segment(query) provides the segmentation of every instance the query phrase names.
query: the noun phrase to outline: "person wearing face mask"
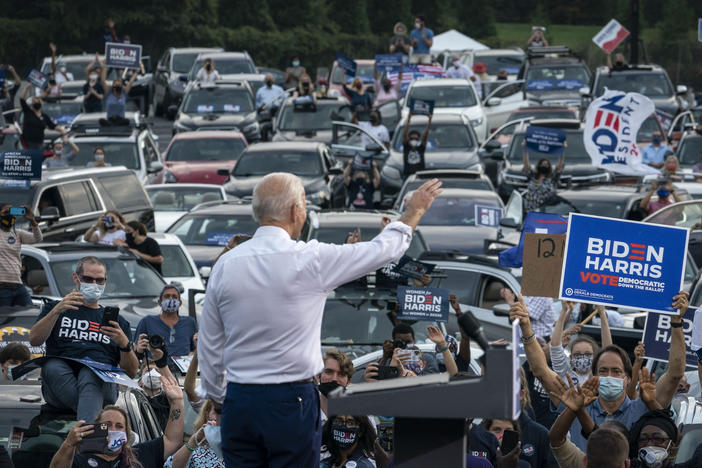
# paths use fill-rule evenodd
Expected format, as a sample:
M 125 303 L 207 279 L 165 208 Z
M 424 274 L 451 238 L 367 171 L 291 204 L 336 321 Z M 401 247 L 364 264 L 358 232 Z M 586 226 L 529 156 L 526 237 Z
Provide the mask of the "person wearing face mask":
M 196 81 L 203 83 L 213 83 L 221 78 L 216 68 L 213 59 L 207 58 L 204 62 L 202 68 L 198 72 L 196 76 Z
M 1 371 L 0 378 L 0 382 L 5 383 L 11 383 L 11 370 L 21 364 L 31 359 L 31 354 L 29 348 L 22 343 L 16 342 L 12 342 L 5 345 L 0 352 L 0 365 Z
M 620 71 L 628 69 L 629 67 L 628 63 L 626 59 L 623 54 L 619 53 L 615 54 L 615 59 L 612 63 L 611 52 L 607 52 L 607 65 L 610 70 Z
M 426 17 L 421 14 L 415 16 L 415 29 L 410 32 L 410 42 L 413 47 L 412 55 L 410 58 L 410 63 L 415 64 L 431 64 L 431 59 L 430 48 L 432 47 L 434 34 L 432 30 L 426 27 Z
M 457 55 L 453 55 L 451 59 L 451 64 L 446 71 L 447 78 L 455 78 L 464 79 L 468 80 L 475 81 L 474 72 L 467 66 L 460 61 L 460 57 Z
M 158 302 L 162 312 L 158 315 L 147 315 L 139 321 L 136 330 L 136 335 L 140 337 L 144 334 L 149 337 L 157 335 L 163 338 L 169 356 L 188 356 L 195 350 L 195 335 L 198 331 L 197 323 L 193 317 L 179 315 L 179 310 L 182 302 L 179 290 L 174 285 L 168 285 L 162 290 Z M 175 364 L 169 364 L 171 369 L 175 369 Z
M 675 203 L 681 201 L 675 190 L 672 180 L 668 179 L 664 179 L 661 183 L 657 180 L 652 181 L 651 187 L 640 203 L 640 208 L 650 214 L 654 213 L 664 207 L 672 204 L 671 195 Z M 659 200 L 651 201 L 654 192 L 657 194 Z
M 671 152 L 666 152 L 665 159 L 663 169 L 663 174 L 665 178 L 673 180 L 680 180 L 680 176 L 676 174 L 680 170 L 680 166 L 678 158 Z
M 141 334 L 134 346 L 135 353 L 143 364 L 138 375 L 138 384 L 147 396 L 150 405 L 162 430 L 165 430 L 170 412 L 170 404 L 165 392 L 163 391 L 162 376 L 166 377 L 166 379 L 175 379 L 168 366 L 169 358 L 164 342 L 160 348 L 153 348 L 150 344 L 149 337 L 145 334 Z M 152 359 L 146 358 L 147 350 Z
M 86 167 L 111 167 L 111 163 L 107 162 L 105 159 L 105 154 L 104 150 L 100 145 L 94 149 L 93 156 L 94 160 L 86 163 Z
M 688 466 L 688 463 L 678 464 L 674 463 L 675 457 L 680 441 L 680 436 L 677 426 L 666 410 L 656 410 L 645 413 L 630 429 L 629 446 L 629 457 L 632 461 L 632 468 L 670 468 Z M 702 448 L 698 447 L 690 461 L 694 462 L 689 466 L 699 466 Z
M 220 422 L 221 414 L 216 411 L 214 402 L 208 399 L 202 407 L 193 426 L 192 436 L 175 454 L 166 461 L 163 468 L 224 468 L 225 464 L 222 456 L 221 445 Z
M 351 107 L 355 113 L 359 111 L 366 113 L 371 109 L 372 103 L 372 97 L 364 90 L 363 82 L 360 77 L 355 77 L 352 82 L 352 86 L 350 88 L 344 84 L 342 85 L 343 91 L 349 99 Z M 344 83 L 346 83 L 346 76 L 344 71 L 343 76 Z
M 295 55 L 292 59 L 291 64 L 292 66 L 287 68 L 285 72 L 284 80 L 286 89 L 297 88 L 303 74 L 307 74 L 305 67 L 301 66 L 299 57 Z
M 55 44 L 51 43 L 49 45 L 51 52 L 51 67 L 52 73 L 55 77 L 55 81 L 59 84 L 74 80 L 73 74 L 67 71 L 66 63 L 62 61 L 58 62 L 58 72 L 57 74 L 56 53 L 56 48 Z
M 389 54 L 401 54 L 403 64 L 407 63 L 411 49 L 411 45 L 407 33 L 407 27 L 401 22 L 397 22 L 393 28 L 393 35 L 389 41 Z
M 26 97 L 29 91 L 32 86 L 27 85 L 24 89 L 21 94 L 19 101 L 23 112 L 23 122 L 21 138 L 25 149 L 44 149 L 44 133 L 46 128 L 58 130 L 62 136 L 66 134 L 62 126 L 57 126 L 48 115 L 42 112 L 42 108 L 43 102 L 41 98 L 35 96 L 32 100 L 31 108 L 26 101 Z
M 40 96 L 42 100 L 48 100 L 53 101 L 57 100 L 61 98 L 61 84 L 57 82 L 55 73 L 48 73 L 48 83 L 46 87 L 41 91 Z
M 107 281 L 105 264 L 96 257 L 89 256 L 78 260 L 73 277 L 75 288 L 59 301 L 48 302 L 42 309 L 37 321 L 30 331 L 29 341 L 31 346 L 40 346 L 46 342 L 46 355 L 74 358 L 89 358 L 97 362 L 121 368 L 131 379 L 137 374 L 138 360 L 132 349 L 130 324 L 120 315 L 117 321 L 112 321 L 107 325 L 101 325 L 104 309 L 99 303 Z M 110 404 L 115 402 L 117 397 L 117 384 L 103 382 L 89 367 L 73 364 L 58 358 L 51 358 L 42 367 L 42 393 L 47 403 L 56 408 L 76 411 L 79 420 L 92 421 L 105 403 Z
M 380 184 L 380 175 L 374 160 L 372 163 L 371 172 L 364 170 L 353 170 L 353 159 L 350 159 L 344 171 L 344 182 L 346 189 L 348 206 L 360 209 L 371 209 L 374 207 L 373 198 L 373 194 Z
M 124 229 L 124 225 L 125 221 L 122 215 L 117 211 L 107 211 L 105 215 L 100 217 L 97 222 L 86 231 L 83 237 L 83 241 L 110 245 L 114 245 L 116 240 L 126 241 L 126 233 Z
M 70 139 L 65 134 L 60 139 L 53 144 L 52 155 L 44 160 L 44 165 L 48 168 L 59 168 L 68 167 L 71 162 L 79 152 L 78 146 Z
M 324 368 L 321 374 L 317 375 L 318 385 L 318 389 L 321 395 L 320 398 L 321 409 L 326 421 L 327 405 L 327 395 L 333 390 L 340 387 L 345 388 L 348 386 L 355 371 L 351 359 L 344 353 L 335 349 L 331 349 L 326 352 L 323 359 L 324 363 Z
M 0 306 L 28 306 L 32 304 L 29 290 L 24 286 L 21 276 L 22 265 L 21 256 L 21 249 L 23 244 L 34 244 L 42 241 L 43 237 L 32 211 L 28 206 L 22 206 L 26 211 L 25 218 L 31 225 L 32 232 L 30 233 L 23 229 L 15 229 L 16 216 L 10 214 L 11 205 L 5 204 L 0 207 Z
M 402 78 L 403 74 L 402 70 L 400 70 L 394 87 L 391 81 L 387 76 L 383 77 L 381 81 L 379 78 L 379 73 L 375 71 L 375 101 L 374 105 L 376 108 L 388 102 L 399 100 L 401 96 Z
M 665 156 L 668 152 L 672 152 L 672 150 L 663 139 L 660 132 L 656 131 L 652 134 L 651 143 L 643 148 L 642 153 L 642 162 L 658 169 L 663 168 Z
M 366 121 L 358 121 L 358 111 L 354 112 L 351 119 L 351 123 L 356 124 L 384 144 L 387 149 L 389 149 L 390 139 L 388 129 L 383 125 L 379 111 L 375 110 L 370 112 L 370 122 Z M 366 148 L 376 145 L 374 141 L 364 133 L 361 137 L 361 147 Z
M 100 64 L 96 54 L 96 58 L 86 67 L 86 81 L 83 87 L 83 106 L 86 113 L 102 112 L 103 106 L 103 100 L 105 96 L 105 90 L 99 77 L 100 68 L 95 65 Z
M 314 86 L 310 77 L 305 72 L 300 78 L 296 91 L 293 93 L 293 97 L 296 98 L 295 103 L 308 104 L 312 103 L 316 104 L 316 95 L 314 91 Z
M 175 379 L 162 377 L 163 390 L 167 397 L 171 408 L 167 425 L 162 436 L 135 444 L 137 436 L 132 430 L 127 412 L 121 407 L 114 405 L 105 406 L 88 425 L 85 420 L 77 421 L 52 459 L 50 468 L 162 468 L 166 459 L 176 452 L 182 445 L 184 432 L 184 409 L 182 392 Z M 97 424 L 106 424 L 108 430 L 107 445 L 103 453 L 80 453 L 81 440 L 94 433 L 94 429 Z
M 530 37 L 527 42 L 527 47 L 548 47 L 549 43 L 545 37 L 545 28 L 538 26 L 532 26 L 532 33 Z
M 107 67 L 105 61 L 100 61 L 100 80 L 102 87 L 105 91 L 103 100 L 107 118 L 98 120 L 101 126 L 129 126 L 129 120 L 125 118 L 126 104 L 126 100 L 137 77 L 137 73 L 133 73 L 125 87 L 121 78 L 115 78 L 109 87 L 107 83 Z
M 125 236 L 125 240 L 117 239 L 112 244 L 119 245 L 128 248 L 133 253 L 146 261 L 160 274 L 162 273 L 163 256 L 159 244 L 152 238 L 147 236 L 147 230 L 145 225 L 137 221 L 131 221 L 124 226 Z
M 432 116 L 428 116 L 426 127 L 420 141 L 420 133 L 416 130 L 410 131 L 410 123 L 414 113 L 410 111 L 405 125 L 403 139 L 403 173 L 405 177 L 425 169 L 425 160 L 424 156 L 426 148 L 428 134 L 431 126 Z
M 335 415 L 329 417 L 322 430 L 322 443 L 327 449 L 330 455 L 320 463 L 322 468 L 337 468 L 353 466 L 357 468 L 372 468 L 376 466 L 373 461 L 374 445 L 377 437 L 376 432 L 366 416 Z M 353 465 L 347 463 L 353 461 Z
M 559 180 L 564 168 L 564 154 L 567 147 L 567 142 L 563 143 L 563 152 L 560 157 L 555 171 L 553 171 L 551 163 L 547 158 L 540 158 L 536 165 L 535 172 L 530 165 L 528 152 L 526 148 L 525 142 L 522 142 L 523 150 L 523 168 L 528 180 L 527 188 L 524 194 L 524 209 L 525 213 L 532 211 L 538 211 L 550 200 L 556 196 L 558 187 Z
M 265 75 L 264 80 L 265 85 L 259 88 L 256 94 L 256 108 L 260 111 L 264 106 L 279 107 L 284 91 L 281 87 L 275 84 L 273 76 L 270 73 Z

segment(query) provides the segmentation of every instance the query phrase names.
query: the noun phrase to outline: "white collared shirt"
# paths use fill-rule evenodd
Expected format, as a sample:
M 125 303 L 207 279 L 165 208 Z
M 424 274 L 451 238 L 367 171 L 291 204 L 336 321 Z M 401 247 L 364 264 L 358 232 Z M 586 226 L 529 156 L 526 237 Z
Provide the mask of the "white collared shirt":
M 285 230 L 274 226 L 260 226 L 252 239 L 238 246 L 220 258 L 211 272 L 199 331 L 198 348 L 202 392 L 206 397 L 222 402 L 225 396 L 227 382 L 250 384 L 270 384 L 290 382 L 310 378 L 322 372 L 321 325 L 325 302 L 329 291 L 399 259 L 409 246 L 412 235 L 411 228 L 400 222 L 392 222 L 370 242 L 340 245 L 321 243 L 314 240 L 307 243 L 293 241 Z

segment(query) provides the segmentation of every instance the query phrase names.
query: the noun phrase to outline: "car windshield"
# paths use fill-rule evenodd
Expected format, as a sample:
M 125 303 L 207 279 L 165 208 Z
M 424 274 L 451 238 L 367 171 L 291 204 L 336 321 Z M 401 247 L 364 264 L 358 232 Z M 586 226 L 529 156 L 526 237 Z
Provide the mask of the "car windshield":
M 95 160 L 94 156 L 94 152 L 97 147 L 101 147 L 105 155 L 105 162 L 113 166 L 124 166 L 130 169 L 140 169 L 140 163 L 136 142 L 121 142 L 95 141 L 82 141 L 78 138 L 73 141 L 79 149 L 79 153 L 69 162 L 69 166 L 80 167 L 85 167 L 92 164 Z
M 63 123 L 61 117 L 65 116 L 69 116 L 73 117 L 81 113 L 82 103 L 77 101 L 67 101 L 57 102 L 45 101 L 42 106 L 42 111 L 51 117 L 54 122 L 61 124 Z M 69 121 L 64 123 L 70 123 Z
M 686 138 L 681 141 L 677 156 L 681 165 L 694 165 L 702 162 L 702 137 L 694 137 L 690 138 Z
M 471 86 L 460 85 L 462 86 L 413 86 L 406 101 L 408 104 L 411 99 L 429 100 L 433 100 L 435 108 L 471 107 L 477 104 L 476 96 Z
M 694 203 L 676 204 L 661 209 L 653 214 L 646 222 L 657 224 L 690 228 L 702 222 L 702 202 L 692 202 Z
M 572 163 L 591 163 L 591 158 L 585 150 L 582 131 L 568 131 L 566 139 L 567 147 L 564 152 L 565 160 L 565 164 Z M 508 159 L 515 162 L 521 162 L 523 158 L 523 151 L 522 142 L 524 139 L 524 133 L 514 134 L 510 144 Z M 559 156 L 530 152 L 530 162 L 535 163 L 542 157 L 549 159 L 554 167 L 558 160 Z
M 253 100 L 248 90 L 244 88 L 205 87 L 200 89 L 194 89 L 187 93 L 184 99 L 183 108 L 183 112 L 190 114 L 201 113 L 245 113 L 252 112 L 254 108 Z
M 194 276 L 194 273 L 190 263 L 187 258 L 184 251 L 180 245 L 168 245 L 160 244 L 162 255 L 164 259 L 162 266 L 162 276 L 166 278 L 177 277 L 190 277 Z
M 603 199 L 599 198 L 595 200 L 579 198 L 566 199 L 571 204 L 576 208 L 578 212 L 591 215 L 620 219 L 626 218 L 627 203 L 624 201 L 619 200 L 619 201 Z M 573 209 L 568 205 L 568 210 L 559 214 L 567 215 Z
M 511 114 L 507 119 L 506 122 L 533 117 L 537 119 L 574 119 L 578 118 L 576 112 L 571 110 L 564 110 L 532 111 L 528 110 L 520 110 Z M 512 130 L 515 127 L 511 127 Z
M 101 258 L 106 267 L 107 279 L 102 299 L 138 297 L 151 297 L 158 298 L 165 283 L 163 279 L 143 260 L 124 255 L 116 258 Z M 76 260 L 51 262 L 50 265 L 61 296 L 65 296 L 75 288 L 72 278 Z
M 11 133 L 0 133 L 0 151 L 4 151 L 13 150 L 19 149 L 18 146 L 20 142 L 18 134 L 14 133 L 10 134 Z
M 494 191 L 490 183 L 478 177 L 474 178 L 446 177 L 436 176 L 442 183 L 442 189 L 456 188 L 469 189 L 485 190 Z M 428 178 L 419 178 L 406 183 L 402 188 L 402 194 L 405 194 L 415 190 L 430 179 Z M 403 199 L 405 195 L 400 195 L 399 199 Z
M 427 139 L 426 153 L 436 152 L 457 151 L 465 152 L 473 150 L 475 145 L 474 140 L 470 132 L 465 126 L 459 125 L 445 125 L 437 124 L 431 126 Z M 397 131 L 394 135 L 393 148 L 397 151 L 402 151 L 403 131 Z M 423 134 L 426 125 L 410 125 L 410 131 L 416 131 Z
M 652 138 L 654 132 L 665 132 L 661 127 L 657 118 L 653 116 L 649 116 L 644 121 L 641 126 L 637 135 L 637 142 L 650 142 Z
M 382 346 L 383 341 L 392 337 L 393 322 L 388 316 L 388 305 L 392 305 L 397 301 L 393 298 L 382 299 L 370 298 L 328 298 L 325 305 L 321 330 L 321 338 L 322 344 L 331 343 L 346 343 L 350 345 L 371 344 Z M 437 325 L 433 322 L 420 321 L 412 324 L 416 342 L 423 342 L 427 339 L 426 330 L 429 325 Z
M 221 188 L 213 185 L 212 188 L 180 186 L 176 184 L 169 184 L 164 187 L 146 187 L 146 191 L 150 199 L 155 211 L 188 211 L 198 204 L 210 201 L 215 201 L 223 199 Z
M 354 231 L 357 226 L 341 226 L 335 225 L 333 226 L 322 226 L 318 229 L 313 230 L 310 240 L 315 239 L 320 242 L 336 244 L 344 244 L 348 235 Z M 405 253 L 412 258 L 417 258 L 427 250 L 422 241 L 420 236 L 413 236 L 409 247 Z M 371 228 L 361 228 L 361 234 L 362 240 L 367 241 L 371 240 L 381 232 L 378 226 Z
M 613 73 L 602 73 L 598 77 L 594 96 L 599 96 L 603 94 L 605 89 L 616 90 L 624 92 L 637 92 L 649 97 L 668 97 L 673 96 L 673 90 L 669 80 L 664 73 L 657 72 L 635 73 Z
M 169 228 L 167 232 L 178 236 L 185 245 L 194 245 L 225 246 L 234 234 L 247 234 L 252 235 L 259 226 L 250 214 L 242 214 L 210 215 L 186 215 Z
M 195 52 L 193 53 L 180 53 L 174 54 L 172 64 L 172 69 L 178 73 L 185 74 L 189 72 L 194 62 L 199 54 L 199 52 Z
M 526 76 L 526 87 L 528 91 L 549 91 L 557 89 L 560 90 L 578 90 L 586 84 L 589 80 L 589 74 L 587 68 L 583 65 L 576 65 L 572 66 L 563 66 L 531 67 L 527 69 Z
M 489 207 L 502 208 L 497 199 L 492 197 L 478 198 L 450 197 L 439 197 L 434 200 L 432 205 L 422 218 L 419 225 L 428 226 L 475 226 L 475 206 L 480 205 Z
M 315 110 L 310 110 L 309 108 L 301 109 L 297 109 L 291 102 L 283 107 L 281 116 L 278 121 L 278 129 L 282 131 L 294 131 L 299 132 L 332 130 L 332 120 L 350 121 L 351 117 L 351 112 L 346 102 L 338 102 L 326 103 L 318 101 Z
M 241 138 L 203 138 L 194 139 L 188 138 L 174 141 L 167 152 L 165 159 L 170 162 L 201 161 L 232 161 L 237 160 L 246 147 L 245 141 Z
M 257 176 L 265 175 L 274 172 L 288 172 L 300 176 L 317 176 L 322 174 L 322 168 L 319 154 L 315 152 L 250 152 L 242 155 L 234 169 L 233 175 L 236 177 Z
M 521 55 L 496 55 L 492 56 L 483 54 L 474 56 L 474 64 L 481 61 L 487 68 L 487 75 L 496 75 L 502 69 L 506 70 L 509 75 L 517 75 L 525 57 Z
M 241 59 L 228 59 L 230 58 L 218 59 L 214 59 L 215 69 L 219 75 L 248 74 L 254 74 L 257 72 L 254 66 L 249 60 Z M 201 58 L 192 67 L 190 75 L 190 80 L 194 80 L 199 70 L 202 69 L 205 59 Z
M 73 75 L 74 80 L 84 80 L 86 67 L 93 61 L 94 55 L 92 56 L 87 56 L 85 60 L 73 60 L 65 62 L 67 72 Z M 43 65 L 41 72 L 45 74 L 51 73 L 52 69 L 51 65 L 51 61 L 46 61 Z M 59 71 L 59 64 L 62 59 L 58 58 L 56 68 L 58 74 Z
M 361 78 L 366 83 L 374 81 L 375 65 L 373 64 L 366 64 L 362 65 L 357 65 L 356 76 Z M 340 66 L 336 66 L 333 73 L 332 82 L 334 84 L 343 84 L 343 71 Z M 346 83 L 349 83 L 353 81 L 354 77 L 346 76 Z

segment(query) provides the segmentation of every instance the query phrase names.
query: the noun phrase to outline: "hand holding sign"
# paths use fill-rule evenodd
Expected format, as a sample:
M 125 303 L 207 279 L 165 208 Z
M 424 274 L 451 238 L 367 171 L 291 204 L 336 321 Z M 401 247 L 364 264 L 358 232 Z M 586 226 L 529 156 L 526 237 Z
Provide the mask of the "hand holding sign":
M 689 304 L 689 293 L 685 291 L 680 291 L 679 294 L 673 297 L 673 301 L 672 307 L 680 312 L 677 317 L 679 323 L 687 311 Z
M 645 347 L 643 343 L 640 340 L 634 350 L 635 361 L 642 361 L 644 357 L 645 353 Z
M 520 326 L 523 330 L 526 327 L 530 327 L 530 323 L 529 312 L 527 307 L 524 302 L 521 294 L 520 294 L 517 301 L 512 303 L 509 313 L 509 320 L 511 324 L 515 319 L 519 319 Z
M 433 115 L 434 105 L 434 100 L 423 100 L 414 98 L 410 100 L 409 105 L 410 111 L 412 115 L 424 115 L 429 116 Z

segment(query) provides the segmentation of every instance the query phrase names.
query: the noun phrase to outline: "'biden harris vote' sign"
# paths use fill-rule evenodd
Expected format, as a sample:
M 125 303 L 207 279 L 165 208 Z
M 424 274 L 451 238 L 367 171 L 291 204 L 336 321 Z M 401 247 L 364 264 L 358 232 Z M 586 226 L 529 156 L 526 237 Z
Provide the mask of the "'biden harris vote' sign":
M 666 313 L 678 313 L 672 308 L 673 298 L 682 288 L 689 234 L 688 229 L 570 213 L 560 288 L 560 297 L 565 300 L 635 308 Z

